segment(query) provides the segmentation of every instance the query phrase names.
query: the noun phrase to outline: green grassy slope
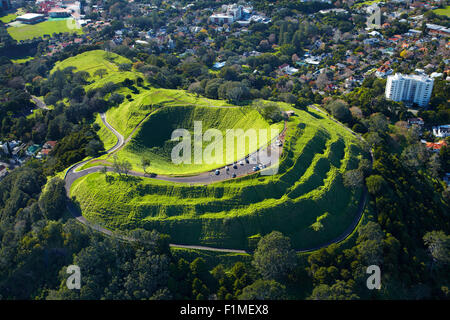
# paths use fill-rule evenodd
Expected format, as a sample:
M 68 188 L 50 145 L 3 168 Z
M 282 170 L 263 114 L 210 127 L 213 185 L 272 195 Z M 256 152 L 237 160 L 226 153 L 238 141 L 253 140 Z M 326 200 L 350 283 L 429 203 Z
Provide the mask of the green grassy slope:
M 132 97 L 131 101 L 125 100 L 120 106 L 112 108 L 107 111 L 107 118 L 109 123 L 125 137 L 128 137 L 136 126 L 151 112 L 155 111 L 157 106 L 231 106 L 223 100 L 215 100 L 195 96 L 182 90 L 154 88 L 143 89 L 137 94 L 132 94 L 123 88 L 117 92 L 125 95 L 129 93 Z
M 140 165 L 141 159 L 145 158 L 151 160 L 151 171 L 160 174 L 193 174 L 211 170 L 242 158 L 265 144 L 282 130 L 282 124 L 270 125 L 264 120 L 256 110 L 250 108 L 216 107 L 184 107 L 167 107 L 158 109 L 143 123 L 127 146 L 118 152 L 119 159 L 127 159 L 133 166 L 134 171 L 142 171 Z M 203 164 L 195 164 L 192 156 L 190 164 L 174 164 L 171 159 L 171 151 L 178 142 L 170 141 L 172 132 L 177 129 L 187 129 L 191 135 L 191 149 L 193 154 L 196 147 L 193 139 L 195 121 L 201 121 L 203 133 L 212 128 L 218 130 L 222 133 L 224 140 L 205 142 L 198 144 L 198 149 L 205 151 L 205 147 L 212 148 L 217 145 L 217 149 L 222 150 L 222 156 L 220 160 L 213 157 L 205 156 Z M 249 129 L 254 129 L 258 135 L 260 129 L 265 131 L 268 138 L 250 142 L 249 138 L 245 140 L 244 133 Z M 230 130 L 243 129 L 240 134 L 236 136 L 233 149 L 227 146 L 226 141 L 233 137 Z M 240 137 L 245 141 L 245 146 L 239 150 L 238 146 Z
M 119 72 L 118 65 L 124 63 L 131 63 L 131 61 L 126 58 L 111 52 L 107 52 L 102 50 L 95 50 L 91 51 L 88 51 L 61 61 L 57 62 L 51 72 L 51 73 L 58 69 L 62 70 L 68 67 L 75 67 L 77 71 L 87 71 L 91 75 L 91 79 L 95 79 L 97 83 L 102 79 L 106 79 L 118 73 L 122 73 L 124 72 Z M 94 72 L 99 69 L 106 69 L 107 73 L 103 78 L 93 76 Z
M 88 175 L 76 181 L 72 187 L 71 194 L 76 197 L 85 216 L 90 220 L 112 228 L 125 229 L 139 227 L 158 230 L 170 234 L 173 243 L 206 245 L 230 248 L 249 248 L 256 235 L 278 230 L 291 237 L 293 245 L 299 249 L 316 246 L 335 238 L 345 231 L 355 217 L 361 190 L 352 191 L 343 186 L 342 175 L 346 170 L 355 168 L 363 155 L 352 135 L 342 127 L 314 111 L 297 111 L 298 117 L 291 118 L 288 124 L 287 140 L 280 164 L 280 173 L 274 176 L 251 175 L 240 179 L 203 186 L 192 186 L 170 183 L 150 179 L 130 178 L 127 182 L 116 177 L 113 183 L 108 184 L 100 173 Z M 144 126 L 141 135 L 145 132 Z

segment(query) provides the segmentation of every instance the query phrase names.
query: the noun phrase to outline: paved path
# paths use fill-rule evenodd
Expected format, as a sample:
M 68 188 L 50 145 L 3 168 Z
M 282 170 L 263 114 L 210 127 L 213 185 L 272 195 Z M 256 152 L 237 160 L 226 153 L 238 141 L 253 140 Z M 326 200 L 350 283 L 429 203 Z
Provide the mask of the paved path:
M 216 175 L 215 170 L 202 173 L 197 175 L 180 177 L 160 175 L 151 178 L 165 181 L 192 184 L 207 184 L 232 179 L 233 172 L 238 177 L 256 173 L 252 170 L 256 163 L 271 167 L 270 159 L 262 160 L 258 162 L 255 155 L 260 151 L 266 152 L 268 147 L 273 151 L 278 148 L 279 155 L 281 155 L 287 128 L 285 121 L 283 130 L 278 137 L 275 137 L 268 146 L 256 151 L 240 161 L 237 161 L 235 166 L 229 165 L 227 171 L 224 167 L 218 168 L 220 174 Z M 97 166 L 79 171 L 76 170 L 93 159 L 89 159 L 73 165 L 66 172 L 64 177 L 66 192 L 68 198 L 67 205 L 68 210 L 78 221 L 95 230 L 110 236 L 115 236 L 126 241 L 134 241 L 134 239 L 123 236 L 101 226 L 90 222 L 82 216 L 79 210 L 70 199 L 70 188 L 74 181 L 82 177 L 95 172 L 99 172 L 105 166 Z M 360 202 L 357 215 L 352 223 L 341 236 L 335 239 L 316 247 L 297 250 L 297 252 L 305 252 L 312 251 L 343 241 L 351 234 L 358 224 L 362 216 L 367 200 L 367 190 L 364 190 Z M 107 154 L 111 154 L 121 148 L 129 142 L 135 131 L 139 126 L 150 114 L 147 115 L 133 131 L 126 140 L 120 133 L 107 122 L 105 113 L 100 113 L 101 119 L 104 124 L 117 138 L 117 142 L 113 147 L 106 151 Z M 177 244 L 170 244 L 171 247 L 175 247 L 202 250 L 236 253 L 246 253 L 246 250 L 217 248 L 204 246 Z M 148 175 L 140 172 L 131 171 L 128 175 L 150 178 Z M 362 139 L 349 129 L 332 118 L 331 119 L 338 123 L 348 130 L 354 135 Z M 282 142 L 280 147 L 275 141 L 279 139 Z M 110 167 L 106 167 L 108 172 L 114 170 Z M 312 106 L 315 109 L 323 113 L 319 108 Z
M 46 102 L 44 102 L 35 96 L 31 95 L 31 97 L 33 101 L 36 105 L 38 108 L 46 110 L 50 110 L 45 103 Z

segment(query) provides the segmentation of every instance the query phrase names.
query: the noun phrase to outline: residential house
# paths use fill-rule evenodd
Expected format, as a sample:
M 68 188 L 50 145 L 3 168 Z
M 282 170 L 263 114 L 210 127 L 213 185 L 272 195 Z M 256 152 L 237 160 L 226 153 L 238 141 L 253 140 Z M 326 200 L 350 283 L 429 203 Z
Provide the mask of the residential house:
M 440 138 L 444 138 L 450 136 L 450 124 L 447 125 L 437 126 L 436 126 L 432 128 L 433 131 L 433 135 Z
M 426 142 L 426 148 L 433 152 L 439 152 L 440 150 L 443 146 L 447 146 L 447 144 L 444 140 L 440 140 L 440 141 L 436 143 L 432 142 Z
M 423 119 L 418 117 L 419 118 L 411 118 L 407 119 L 407 122 L 409 127 L 415 125 L 419 126 L 420 128 L 424 126 L 424 122 Z

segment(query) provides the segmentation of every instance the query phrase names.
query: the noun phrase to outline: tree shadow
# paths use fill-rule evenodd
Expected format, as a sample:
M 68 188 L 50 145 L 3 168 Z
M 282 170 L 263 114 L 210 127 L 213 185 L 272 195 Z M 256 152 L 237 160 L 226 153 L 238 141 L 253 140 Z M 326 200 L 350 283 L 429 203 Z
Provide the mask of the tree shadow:
M 312 116 L 317 119 L 324 119 L 324 117 L 315 113 L 310 111 L 305 111 Z

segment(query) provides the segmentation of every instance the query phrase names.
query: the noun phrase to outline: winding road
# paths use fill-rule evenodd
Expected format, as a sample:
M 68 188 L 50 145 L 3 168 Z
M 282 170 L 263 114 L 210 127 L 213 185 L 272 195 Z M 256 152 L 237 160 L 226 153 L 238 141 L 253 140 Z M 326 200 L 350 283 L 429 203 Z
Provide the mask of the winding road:
M 269 159 L 263 160 L 256 162 L 256 154 L 269 148 L 273 150 L 277 149 L 279 155 L 281 155 L 284 143 L 285 134 L 287 127 L 285 122 L 283 131 L 271 141 L 269 145 L 256 151 L 248 156 L 249 163 L 247 163 L 246 158 L 236 162 L 236 169 L 231 165 L 228 166 L 229 170 L 225 170 L 225 167 L 218 168 L 220 174 L 216 175 L 215 170 L 206 172 L 191 176 L 171 176 L 159 175 L 152 177 L 140 172 L 130 171 L 128 175 L 162 180 L 172 182 L 192 184 L 208 184 L 226 180 L 233 179 L 232 175 L 235 174 L 236 178 L 255 173 L 253 169 L 255 163 L 262 164 L 269 168 L 272 164 Z M 91 173 L 100 172 L 104 166 L 95 166 L 80 171 L 76 170 L 96 158 L 91 158 L 75 164 L 68 168 L 64 176 L 67 199 L 67 208 L 74 218 L 81 223 L 97 231 L 109 236 L 115 236 L 127 241 L 134 241 L 134 239 L 120 235 L 111 230 L 105 228 L 89 221 L 81 214 L 80 210 L 70 199 L 70 189 L 73 183 L 78 179 Z M 362 216 L 368 197 L 367 190 L 364 190 L 359 204 L 358 213 L 351 225 L 346 229 L 344 233 L 335 239 L 324 244 L 313 248 L 305 248 L 296 252 L 307 252 L 316 250 L 344 240 L 351 234 L 358 224 Z M 106 151 L 107 154 L 111 154 L 121 148 L 129 142 L 135 131 L 139 126 L 150 114 L 147 115 L 126 139 L 114 128 L 107 122 L 105 113 L 100 113 L 103 124 L 117 137 L 117 142 L 113 147 Z M 218 248 L 204 246 L 177 244 L 170 244 L 171 247 L 185 248 L 192 249 L 214 251 L 230 253 L 246 253 L 246 250 Z M 282 142 L 280 147 L 276 142 L 277 139 Z M 108 171 L 112 172 L 114 168 L 106 167 Z M 321 110 L 314 107 L 317 111 L 324 112 Z

